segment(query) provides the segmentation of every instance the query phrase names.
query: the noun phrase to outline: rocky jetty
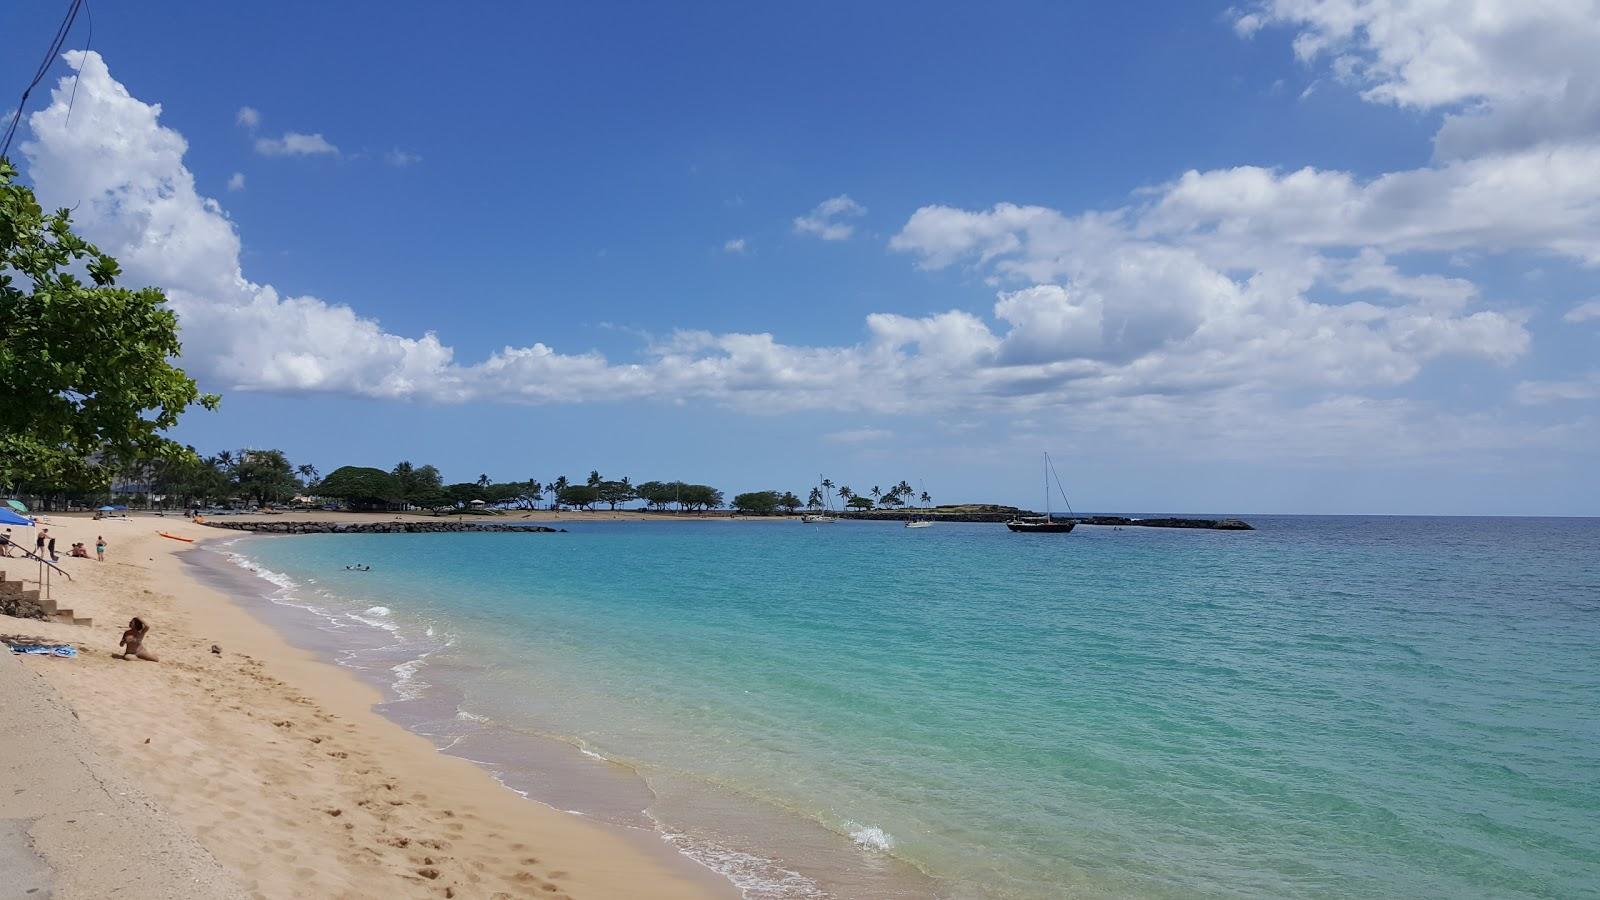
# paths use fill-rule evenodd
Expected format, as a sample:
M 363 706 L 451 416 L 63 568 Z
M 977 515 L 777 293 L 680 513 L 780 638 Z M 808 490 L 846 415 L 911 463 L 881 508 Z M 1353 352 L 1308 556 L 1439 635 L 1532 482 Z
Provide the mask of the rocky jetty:
M 217 521 L 207 520 L 203 524 L 210 527 L 266 534 L 316 534 L 329 533 L 352 534 L 432 533 L 496 532 L 501 533 L 565 533 L 567 529 L 542 526 L 479 522 L 439 521 L 366 522 L 360 523 L 290 521 Z
M 1253 526 L 1239 519 L 1225 519 L 1219 520 L 1164 517 L 1142 519 L 1116 516 L 1091 516 L 1087 517 L 1074 517 L 1070 520 L 1085 525 L 1113 526 L 1122 527 L 1148 527 L 1223 530 L 1254 530 Z M 1063 517 L 1054 517 L 1064 521 Z
M 835 513 L 840 517 L 850 519 L 900 521 L 924 518 L 936 521 L 980 523 L 1003 523 L 1018 517 L 1037 518 L 1043 514 L 1014 508 L 985 506 L 955 511 L 936 509 L 931 512 L 920 510 L 908 510 Z M 1177 528 L 1239 531 L 1254 530 L 1253 526 L 1240 519 L 1210 519 L 1167 517 L 1138 518 L 1119 516 L 1074 516 L 1052 515 L 1052 521 L 1101 526 Z

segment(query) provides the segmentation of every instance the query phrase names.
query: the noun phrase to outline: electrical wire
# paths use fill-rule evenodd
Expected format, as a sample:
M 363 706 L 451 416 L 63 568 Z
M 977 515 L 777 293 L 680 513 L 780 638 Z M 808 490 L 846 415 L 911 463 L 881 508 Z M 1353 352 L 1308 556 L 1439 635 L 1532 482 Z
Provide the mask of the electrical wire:
M 22 92 L 16 109 L 0 143 L 0 157 L 4 157 L 8 152 L 31 92 L 44 78 L 54 60 L 60 54 L 77 16 L 84 4 L 84 0 L 70 0 L 69 7 L 59 26 L 39 67 L 32 79 Z

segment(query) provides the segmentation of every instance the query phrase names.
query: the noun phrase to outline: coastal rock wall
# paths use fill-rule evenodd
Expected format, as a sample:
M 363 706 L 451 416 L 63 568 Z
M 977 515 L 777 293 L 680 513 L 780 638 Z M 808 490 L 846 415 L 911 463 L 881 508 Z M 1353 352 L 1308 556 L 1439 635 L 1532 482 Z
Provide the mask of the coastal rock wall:
M 53 603 L 48 611 L 45 602 L 41 601 L 39 590 L 26 589 L 24 584 L 21 580 L 7 581 L 4 572 L 0 572 L 0 614 L 17 618 L 46 619 L 53 610 Z
M 1168 517 L 1138 518 L 1118 516 L 1070 516 L 1054 515 L 1051 520 L 1059 522 L 1074 522 L 1080 525 L 1127 527 L 1148 527 L 1246 531 L 1254 527 L 1240 519 L 1205 519 Z M 947 513 L 913 510 L 905 511 L 843 512 L 834 515 L 849 519 L 897 521 L 926 518 L 936 521 L 980 523 L 1004 523 L 1018 516 L 1038 518 L 1043 514 L 1028 511 Z
M 207 521 L 201 523 L 209 527 L 257 533 L 289 534 L 346 533 L 352 534 L 496 532 L 503 533 L 565 533 L 566 529 L 559 529 L 536 525 L 520 525 L 473 522 L 379 522 L 357 523 L 290 521 Z

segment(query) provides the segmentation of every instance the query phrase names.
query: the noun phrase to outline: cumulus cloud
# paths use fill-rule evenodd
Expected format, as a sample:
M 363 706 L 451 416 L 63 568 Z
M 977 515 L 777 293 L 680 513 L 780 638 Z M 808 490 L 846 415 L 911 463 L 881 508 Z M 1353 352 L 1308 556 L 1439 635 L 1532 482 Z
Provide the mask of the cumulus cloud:
M 822 201 L 807 214 L 793 219 L 795 233 L 814 236 L 827 241 L 845 240 L 853 235 L 855 227 L 849 220 L 863 216 L 868 210 L 846 195 L 841 195 Z
M 733 238 L 726 241 L 723 246 L 723 252 L 730 254 L 743 254 L 749 251 L 746 239 L 742 238 Z
M 285 156 L 339 155 L 339 149 L 324 138 L 320 133 L 310 134 L 288 132 L 278 138 L 257 137 L 254 147 L 259 155 L 276 157 Z
M 226 185 L 228 191 L 233 192 L 237 192 L 245 190 L 246 186 L 246 177 L 241 173 L 235 172 L 229 179 Z
M 394 399 L 544 403 L 635 399 L 702 400 L 762 414 L 800 409 L 894 413 L 1066 410 L 1110 425 L 1212 428 L 1226 414 L 1257 422 L 1337 423 L 1363 412 L 1398 407 L 1353 399 L 1296 405 L 1296 391 L 1355 399 L 1357 389 L 1404 384 L 1432 360 L 1449 354 L 1503 364 L 1527 352 L 1529 338 L 1518 313 L 1487 308 L 1466 279 L 1423 271 L 1389 252 L 1389 239 L 1479 252 L 1504 244 L 1589 258 L 1581 195 L 1561 229 L 1459 221 L 1462 237 L 1412 211 L 1354 175 L 1226 170 L 1195 175 L 1141 194 L 1125 209 L 1071 214 L 1043 207 L 1000 204 L 982 211 L 930 205 L 912 215 L 890 244 L 929 270 L 968 265 L 997 283 L 991 307 L 916 315 L 871 313 L 858 337 L 820 346 L 785 344 L 773 335 L 682 330 L 649 342 L 634 361 L 614 361 L 598 353 L 563 353 L 543 342 L 503 348 L 478 361 L 461 361 L 435 334 L 397 335 L 347 306 L 311 296 L 289 296 L 245 277 L 238 232 L 218 201 L 198 194 L 182 136 L 159 122 L 160 107 L 132 97 L 95 53 L 72 52 L 67 60 L 79 72 L 76 105 L 69 121 L 70 80 L 56 87 L 51 105 L 30 117 L 34 138 L 22 146 L 33 181 L 46 205 L 73 206 L 83 232 L 121 260 L 129 281 L 165 286 L 183 325 L 184 365 L 215 387 L 246 390 L 335 392 Z M 802 231 L 830 240 L 865 210 L 842 195 L 801 218 L 823 224 Z M 1420 178 L 1415 203 L 1427 208 L 1440 180 Z M 1278 217 L 1272 198 L 1298 203 L 1304 217 Z M 1241 196 L 1217 189 L 1210 176 L 1241 186 Z M 1350 204 L 1386 214 L 1349 212 Z
M 1368 100 L 1423 110 L 1448 110 L 1434 144 L 1440 157 L 1455 158 L 1524 148 L 1540 142 L 1592 136 L 1600 127 L 1600 0 L 1543 0 L 1539 2 L 1480 0 L 1266 0 L 1235 12 L 1234 27 L 1241 35 L 1251 35 L 1272 24 L 1295 29 L 1294 53 L 1306 63 L 1327 62 L 1335 75 L 1358 86 Z
M 252 131 L 258 127 L 261 120 L 261 116 L 258 110 L 248 106 L 243 106 L 238 111 L 236 118 L 236 125 Z

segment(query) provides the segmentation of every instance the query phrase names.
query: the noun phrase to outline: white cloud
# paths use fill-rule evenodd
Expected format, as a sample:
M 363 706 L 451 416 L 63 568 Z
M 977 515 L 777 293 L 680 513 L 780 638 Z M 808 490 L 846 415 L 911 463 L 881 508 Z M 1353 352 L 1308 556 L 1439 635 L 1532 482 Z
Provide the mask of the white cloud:
M 1575 379 L 1552 381 L 1526 381 L 1518 384 L 1515 393 L 1519 402 L 1528 405 L 1540 405 L 1561 402 L 1577 402 L 1593 400 L 1600 400 L 1600 370 Z
M 1235 14 L 1234 27 L 1242 35 L 1254 34 L 1267 24 L 1296 28 L 1295 53 L 1305 63 L 1327 60 L 1334 74 L 1359 86 L 1368 100 L 1424 110 L 1445 109 L 1448 115 L 1434 143 L 1441 157 L 1454 158 L 1527 147 L 1540 142 L 1593 136 L 1600 128 L 1600 0 L 1267 0 Z
M 258 110 L 248 106 L 243 106 L 238 111 L 236 118 L 236 124 L 242 127 L 252 131 L 258 127 L 261 120 L 261 116 Z
M 278 156 L 339 155 L 338 148 L 326 140 L 320 133 L 310 134 L 287 132 L 280 138 L 256 138 L 255 149 L 258 154 L 266 156 Z
M 851 444 L 874 443 L 889 439 L 894 435 L 891 431 L 879 428 L 860 428 L 831 432 L 823 435 L 824 440 L 831 443 L 844 444 Z
M 504 347 L 478 362 L 462 362 L 434 334 L 402 337 L 346 306 L 309 296 L 291 297 L 244 277 L 239 234 L 218 202 L 199 195 L 184 161 L 185 140 L 158 122 L 160 108 L 134 98 L 110 76 L 98 54 L 73 52 L 67 60 L 81 71 L 74 115 L 66 117 L 71 81 L 57 87 L 50 106 L 29 118 L 35 138 L 23 145 L 32 179 L 47 206 L 72 206 L 82 231 L 121 261 L 130 282 L 164 285 L 182 322 L 186 367 L 215 387 L 237 390 L 320 391 L 435 402 L 485 401 L 539 403 L 640 399 L 701 400 L 762 414 L 807 409 L 884 413 L 1003 412 L 1052 419 L 1061 412 L 1116 428 L 1216 429 L 1228 420 L 1306 429 L 1331 428 L 1368 412 L 1374 421 L 1402 417 L 1396 404 L 1355 397 L 1353 390 L 1404 384 L 1432 360 L 1450 354 L 1503 363 L 1525 354 L 1529 338 L 1517 313 L 1485 308 L 1470 281 L 1426 272 L 1367 243 L 1364 234 L 1429 234 L 1423 226 L 1371 225 L 1373 217 L 1330 211 L 1374 190 L 1353 176 L 1319 173 L 1300 179 L 1267 171 L 1216 176 L 1239 179 L 1244 198 L 1217 191 L 1205 172 L 1158 189 L 1127 209 L 1070 215 L 1043 207 L 1002 204 L 978 212 L 934 206 L 917 211 L 890 243 L 931 269 L 967 263 L 1002 284 L 991 310 L 867 315 L 860 338 L 821 346 L 786 345 L 770 334 L 677 332 L 647 345 L 635 362 L 615 362 L 597 353 L 561 353 L 544 343 Z M 1270 199 L 1300 203 L 1305 221 L 1283 216 L 1269 229 L 1256 219 L 1278 215 Z M 842 196 L 817 208 L 825 221 L 861 208 Z M 1461 249 L 1479 251 L 1493 230 L 1478 226 Z M 1588 245 L 1550 230 L 1542 239 L 1547 247 Z M 1465 434 L 1489 426 L 1457 423 Z M 1535 243 L 1525 227 L 1518 241 Z
M 723 246 L 723 252 L 730 254 L 743 254 L 749 251 L 746 239 L 741 237 L 727 240 Z
M 404 168 L 422 162 L 422 155 L 397 148 L 393 148 L 385 153 L 383 158 L 387 164 L 397 168 Z
M 227 190 L 231 192 L 237 192 L 245 190 L 246 186 L 246 179 L 243 173 L 235 172 L 228 180 L 226 186 Z
M 1576 305 L 1563 316 L 1564 321 L 1572 323 L 1579 323 L 1596 320 L 1600 320 L 1600 297 Z
M 853 235 L 855 226 L 846 220 L 863 216 L 868 210 L 846 195 L 840 195 L 821 202 L 807 214 L 793 219 L 795 233 L 815 236 L 828 241 L 846 240 Z

